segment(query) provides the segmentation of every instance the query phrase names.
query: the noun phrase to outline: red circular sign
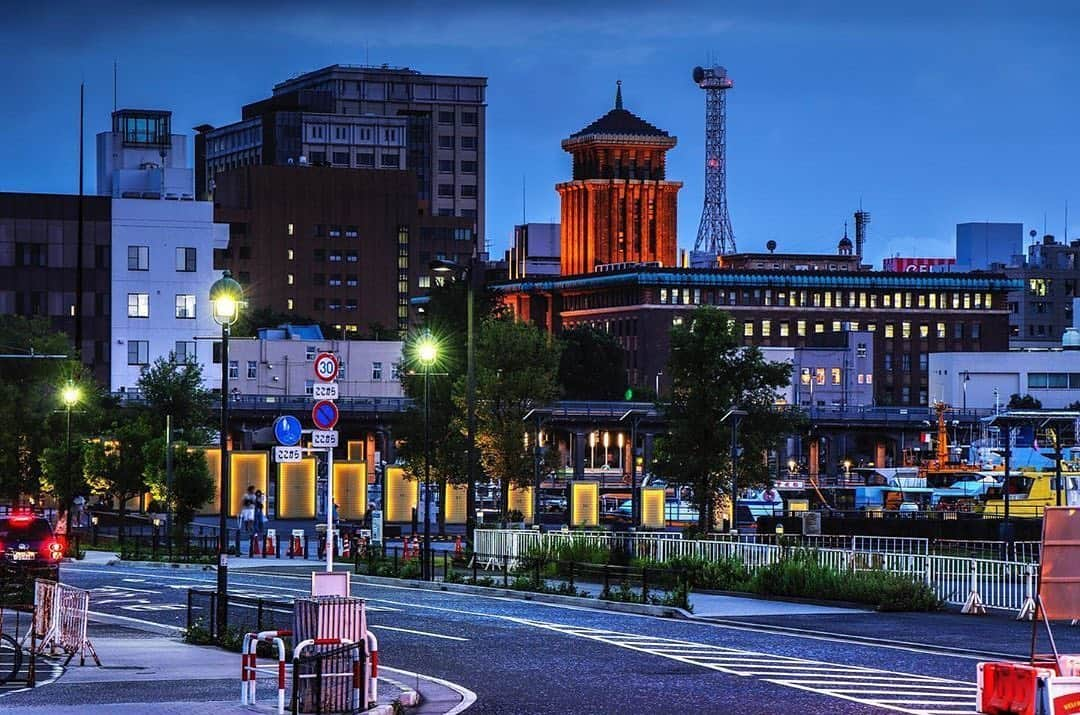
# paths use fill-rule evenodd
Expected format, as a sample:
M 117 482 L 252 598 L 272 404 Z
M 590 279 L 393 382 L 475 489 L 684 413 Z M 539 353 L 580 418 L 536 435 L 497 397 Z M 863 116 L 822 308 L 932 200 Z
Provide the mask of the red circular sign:
M 335 380 L 339 371 L 339 360 L 333 353 L 323 352 L 316 357 L 314 364 L 314 371 L 316 376 L 321 380 L 325 382 L 331 382 Z
M 327 430 L 333 429 L 337 423 L 339 418 L 339 412 L 337 407 L 334 402 L 327 400 L 323 400 L 316 403 L 312 410 L 312 420 L 314 424 L 318 429 Z

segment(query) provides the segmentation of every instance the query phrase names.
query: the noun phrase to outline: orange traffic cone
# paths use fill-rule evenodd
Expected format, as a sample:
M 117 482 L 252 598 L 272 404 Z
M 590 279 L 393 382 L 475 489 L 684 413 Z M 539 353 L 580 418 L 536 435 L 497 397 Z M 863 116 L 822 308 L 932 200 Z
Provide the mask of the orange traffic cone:
M 407 537 L 403 539 L 403 552 L 402 556 L 403 560 L 408 560 L 412 558 L 410 546 L 411 542 Z
M 276 552 L 274 548 L 273 537 L 266 535 L 263 541 L 263 556 L 274 556 Z
M 454 558 L 463 558 L 464 554 L 463 544 L 460 535 L 455 538 L 454 554 Z

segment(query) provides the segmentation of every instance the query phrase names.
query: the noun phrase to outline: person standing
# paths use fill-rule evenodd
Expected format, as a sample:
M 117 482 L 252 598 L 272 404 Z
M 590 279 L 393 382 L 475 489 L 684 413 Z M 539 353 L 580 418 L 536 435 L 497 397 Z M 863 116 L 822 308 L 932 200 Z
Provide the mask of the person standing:
M 261 536 L 265 531 L 265 496 L 261 490 L 255 490 L 254 515 L 254 529 L 255 533 Z
M 255 517 L 255 504 L 256 500 L 255 489 L 254 485 L 249 485 L 246 492 L 243 497 L 241 506 L 240 519 L 241 530 L 247 532 L 253 529 Z

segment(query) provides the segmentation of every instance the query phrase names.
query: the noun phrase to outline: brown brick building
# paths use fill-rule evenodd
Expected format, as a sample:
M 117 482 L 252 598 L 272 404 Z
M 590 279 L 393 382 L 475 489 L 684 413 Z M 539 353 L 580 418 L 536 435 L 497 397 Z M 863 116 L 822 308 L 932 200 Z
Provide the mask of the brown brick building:
M 676 224 L 677 194 L 683 183 L 665 180 L 665 153 L 676 144 L 676 139 L 623 108 L 620 87 L 617 91 L 614 109 L 562 142 L 562 148 L 573 155 L 573 180 L 556 185 L 561 198 L 561 271 L 564 276 L 591 272 L 599 265 L 629 262 L 657 262 L 665 266 L 675 265 L 677 258 Z
M 426 202 L 419 201 L 413 172 L 298 166 L 255 166 L 237 168 L 216 176 L 215 221 L 230 223 L 230 247 L 217 257 L 216 266 L 230 269 L 245 287 L 250 305 L 300 314 L 338 327 L 344 334 L 366 334 L 373 325 L 404 331 L 409 327 L 409 298 L 425 293 L 431 282 L 427 264 L 437 256 L 465 262 L 473 251 L 474 223 L 471 219 L 430 216 Z
M 874 273 L 870 272 L 677 269 L 640 267 L 598 274 L 502 283 L 493 287 L 515 314 L 557 334 L 566 327 L 587 324 L 615 336 L 626 350 L 629 382 L 642 388 L 668 384 L 664 372 L 668 358 L 671 328 L 700 305 L 717 306 L 731 313 L 746 345 L 793 347 L 813 346 L 845 330 L 867 330 L 873 334 L 875 402 L 880 405 L 919 405 L 928 403 L 928 357 L 931 352 L 1008 350 L 1008 310 L 1006 296 L 1018 283 L 1001 275 L 977 273 L 950 274 Z

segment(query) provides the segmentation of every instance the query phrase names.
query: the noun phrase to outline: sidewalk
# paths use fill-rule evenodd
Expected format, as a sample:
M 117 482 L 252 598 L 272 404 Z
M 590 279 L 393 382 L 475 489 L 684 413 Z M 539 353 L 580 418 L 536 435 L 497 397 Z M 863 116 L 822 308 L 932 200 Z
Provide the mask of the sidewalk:
M 144 631 L 91 622 L 89 635 L 102 662 L 102 667 L 77 665 L 77 659 L 53 682 L 47 682 L 50 660 L 39 661 L 42 676 L 36 689 L 11 694 L 0 698 L 0 710 L 5 713 L 74 715 L 139 714 L 149 712 L 182 715 L 215 715 L 219 713 L 276 713 L 276 675 L 269 671 L 261 672 L 257 684 L 257 705 L 241 706 L 239 702 L 240 655 L 212 647 L 188 645 L 175 638 L 151 635 Z M 412 713 L 446 713 L 463 700 L 456 691 L 420 677 L 419 690 L 424 700 Z M 388 706 L 402 694 L 402 687 L 414 687 L 414 680 L 391 673 L 389 678 L 380 677 L 378 704 Z M 407 686 L 394 684 L 404 680 Z M 291 684 L 291 673 L 286 680 Z

